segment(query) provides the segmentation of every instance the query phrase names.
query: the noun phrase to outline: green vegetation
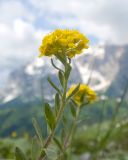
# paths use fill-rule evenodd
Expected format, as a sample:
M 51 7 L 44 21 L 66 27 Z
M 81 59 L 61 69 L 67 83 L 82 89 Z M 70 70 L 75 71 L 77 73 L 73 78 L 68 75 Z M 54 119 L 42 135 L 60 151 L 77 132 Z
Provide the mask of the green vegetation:
M 32 138 L 35 132 L 34 133 L 32 122 L 32 118 L 36 116 L 39 121 L 42 130 L 46 132 L 45 123 L 42 119 L 43 115 L 42 110 L 42 106 L 38 104 L 34 106 L 29 104 L 28 108 L 27 105 L 18 107 L 16 106 L 10 108 L 9 105 L 1 108 L 0 113 L 0 123 L 5 122 L 1 126 L 0 153 L 0 158 L 14 158 L 14 150 L 17 146 L 21 148 L 25 154 L 30 155 L 31 145 Z M 73 142 L 73 159 L 75 160 L 75 157 L 78 157 L 86 153 L 93 153 L 97 150 L 98 146 L 98 141 L 104 136 L 108 129 L 111 122 L 111 119 L 114 113 L 117 103 L 115 99 L 108 99 L 104 101 L 100 101 L 85 108 L 84 109 L 81 115 L 82 122 L 81 120 L 78 125 L 78 130 L 75 135 L 75 138 Z M 128 143 L 127 139 L 128 131 L 128 120 L 127 122 L 128 106 L 125 100 L 120 108 L 114 129 L 111 135 L 107 141 L 107 145 L 106 145 L 100 149 L 103 153 L 99 159 L 111 160 L 116 159 L 128 160 L 128 153 L 127 155 L 128 148 Z M 71 118 L 69 115 L 69 109 L 68 107 L 64 114 L 68 117 L 67 119 L 69 122 Z M 16 137 L 12 137 L 12 131 L 17 133 Z M 7 135 L 9 138 L 2 138 L 2 135 Z M 21 114 L 22 109 L 24 109 L 24 114 Z M 25 119 L 25 123 L 21 123 L 23 119 Z M 15 123 L 17 127 L 13 130 Z M 53 150 L 56 147 L 51 146 Z M 13 113 L 12 111 L 13 108 Z M 101 127 L 100 125 L 101 122 Z M 58 131 L 59 133 L 59 128 Z M 29 139 L 28 137 L 29 134 Z
M 34 117 L 38 117 L 39 119 L 39 121 L 42 117 L 42 107 L 40 102 L 28 103 L 22 102 L 19 98 L 8 104 L 1 104 L 0 107 L 0 137 L 10 137 L 12 132 L 17 132 L 17 136 L 20 137 L 22 137 L 26 131 L 28 133 L 31 135 L 35 134 L 34 133 L 34 131 L 32 123 L 32 118 Z

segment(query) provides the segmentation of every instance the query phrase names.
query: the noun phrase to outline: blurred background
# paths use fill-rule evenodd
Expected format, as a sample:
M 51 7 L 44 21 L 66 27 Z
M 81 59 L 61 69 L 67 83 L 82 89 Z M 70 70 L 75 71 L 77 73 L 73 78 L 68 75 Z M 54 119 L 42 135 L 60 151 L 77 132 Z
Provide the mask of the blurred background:
M 84 124 L 92 124 L 100 122 L 103 103 L 105 101 L 107 106 L 104 116 L 104 121 L 108 121 L 113 116 L 113 109 L 116 104 L 122 102 L 122 95 L 125 95 L 119 116 L 123 120 L 127 120 L 128 108 L 128 97 L 127 93 L 128 79 L 128 9 L 128 0 L 110 0 L 112 1 L 104 0 L 0 0 L 0 78 L 0 154 L 7 158 L 7 151 L 3 154 L 3 145 L 7 150 L 11 156 L 13 151 L 9 151 L 11 147 L 9 145 L 19 144 L 21 145 L 25 143 L 20 137 L 31 137 L 34 133 L 31 121 L 32 117 L 37 117 L 43 126 L 42 117 L 42 108 L 44 101 L 48 101 L 52 103 L 54 93 L 55 93 L 47 82 L 47 76 L 51 76 L 55 83 L 58 83 L 56 76 L 56 71 L 51 67 L 50 60 L 45 57 L 41 59 L 38 58 L 39 53 L 38 49 L 44 36 L 50 32 L 57 28 L 68 29 L 77 29 L 87 36 L 90 41 L 90 48 L 84 52 L 81 56 L 76 56 L 73 60 L 73 69 L 70 80 L 69 86 L 76 82 L 87 83 L 98 93 L 100 101 L 94 109 L 86 109 L 85 114 L 91 114 L 92 118 L 87 120 Z M 4 146 L 8 142 L 8 146 Z

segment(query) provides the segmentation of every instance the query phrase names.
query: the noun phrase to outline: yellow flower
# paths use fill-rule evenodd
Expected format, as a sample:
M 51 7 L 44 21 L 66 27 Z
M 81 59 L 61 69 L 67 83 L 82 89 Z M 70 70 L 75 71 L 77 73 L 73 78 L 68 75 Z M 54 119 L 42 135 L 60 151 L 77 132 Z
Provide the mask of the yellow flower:
M 11 134 L 11 137 L 15 138 L 16 136 L 17 138 L 17 134 L 14 130 Z
M 94 102 L 97 98 L 97 96 L 95 92 L 88 86 L 84 84 L 80 84 L 79 90 L 77 92 L 73 97 L 73 99 L 78 105 L 88 102 L 86 103 L 90 103 Z M 78 85 L 73 85 L 69 90 L 67 93 L 67 96 L 70 96 L 76 87 Z
M 65 53 L 67 57 L 71 58 L 75 56 L 76 54 L 80 54 L 81 53 L 83 49 L 87 49 L 88 47 L 88 45 L 87 45 L 89 41 L 83 34 L 76 30 L 68 30 L 58 29 L 53 32 L 52 32 L 45 36 L 39 49 L 40 53 L 39 57 L 46 56 L 50 56 L 54 55 L 56 56 L 58 55 L 62 57 Z

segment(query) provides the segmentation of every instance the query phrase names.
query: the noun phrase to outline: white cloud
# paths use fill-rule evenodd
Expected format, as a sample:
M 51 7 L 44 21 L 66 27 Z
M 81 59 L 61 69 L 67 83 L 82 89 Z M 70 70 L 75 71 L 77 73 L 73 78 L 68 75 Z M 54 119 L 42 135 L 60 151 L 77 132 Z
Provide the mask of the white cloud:
M 41 41 L 41 39 L 44 35 L 46 33 L 40 30 L 36 30 L 33 25 L 20 19 L 16 19 L 12 22 L 14 23 L 10 26 L 5 25 L 4 23 L 0 23 L 0 45 L 0 53 L 2 58 L 10 58 L 14 56 L 18 58 L 20 60 L 29 60 L 32 56 L 37 56 L 38 52 L 38 48 Z
M 42 29 L 38 29 L 34 26 L 34 22 L 36 18 L 35 13 L 31 11 L 31 9 L 25 5 L 22 0 L 2 0 L 4 1 L 0 1 L 0 12 L 1 10 L 0 19 L 0 56 L 0 68 L 2 66 L 9 63 L 10 59 L 17 59 L 17 62 L 22 61 L 22 60 L 29 61 L 30 58 L 35 56 L 36 57 L 39 53 L 38 48 L 40 44 L 42 38 L 47 31 Z
M 48 28 L 59 27 L 79 28 L 83 32 L 88 35 L 93 35 L 102 41 L 108 41 L 112 43 L 128 43 L 128 34 L 127 30 L 128 26 L 128 22 L 127 18 L 128 12 L 127 5 L 128 7 L 128 0 L 110 0 L 112 1 L 104 0 L 25 0 L 0 0 L 0 12 L 1 10 L 0 19 L 0 53 L 4 58 L 11 57 L 17 57 L 21 60 L 24 59 L 28 59 L 32 56 L 37 56 L 38 52 L 38 47 L 44 34 L 47 32 L 45 26 L 45 29 L 41 26 L 36 27 L 35 23 L 39 21 L 43 22 L 43 18 L 46 19 L 49 24 Z
M 35 17 L 34 15 L 26 6 L 21 0 L 3 0 L 3 1 L 1 0 L 0 3 L 0 22 L 3 23 L 9 24 L 13 23 L 14 20 L 18 18 L 23 18 L 29 21 L 33 21 Z
M 128 5 L 128 1 L 126 0 L 110 0 L 112 1 L 106 0 L 42 0 L 29 0 L 29 2 L 33 4 L 33 6 L 39 10 L 38 14 L 43 15 L 48 17 L 51 24 L 55 25 L 59 27 L 64 26 L 71 27 L 75 27 L 79 28 L 87 34 L 91 34 L 96 36 L 97 37 L 101 40 L 108 41 L 111 43 L 128 43 L 128 34 L 127 30 L 128 26 L 128 11 L 127 7 Z
M 59 27 L 78 28 L 87 35 L 91 35 L 102 41 L 108 41 L 111 43 L 116 43 L 121 44 L 128 43 L 128 34 L 127 30 L 128 26 L 128 10 L 127 8 L 128 4 L 128 0 L 75 0 L 0 0 L 0 69 L 2 77 L 0 80 L 4 82 L 8 74 L 8 68 L 14 67 L 16 67 L 24 63 L 21 61 L 28 61 L 37 57 L 38 53 L 38 48 L 41 42 L 42 37 L 52 28 Z

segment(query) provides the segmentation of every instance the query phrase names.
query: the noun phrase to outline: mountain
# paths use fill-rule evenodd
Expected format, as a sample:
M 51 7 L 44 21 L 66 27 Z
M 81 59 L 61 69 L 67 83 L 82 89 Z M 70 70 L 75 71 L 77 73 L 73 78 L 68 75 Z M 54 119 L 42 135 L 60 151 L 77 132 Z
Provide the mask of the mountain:
M 51 102 L 54 96 L 55 92 L 47 81 L 47 77 L 50 76 L 53 81 L 58 85 L 59 85 L 57 78 L 57 72 L 52 66 L 49 58 L 45 57 L 41 59 L 37 59 L 33 60 L 21 67 L 17 67 L 17 69 L 11 70 L 5 85 L 1 88 L 0 93 L 0 121 L 1 131 L 0 136 L 8 136 L 14 131 L 18 131 L 18 134 L 21 136 L 24 131 L 26 131 L 32 134 L 33 130 L 31 119 L 36 116 L 42 124 L 43 123 L 42 118 L 42 106 L 45 100 Z M 100 94 L 107 94 L 110 96 L 120 97 L 128 81 L 128 62 L 127 64 L 128 56 L 128 45 L 123 46 L 109 45 L 98 45 L 100 46 L 95 46 L 91 48 L 84 54 L 75 57 L 72 61 L 72 68 L 73 68 L 69 82 L 69 86 L 75 83 L 79 82 L 89 84 L 94 90 Z M 96 119 L 98 118 L 99 112 L 95 107 L 94 112 L 91 108 L 92 117 Z M 109 105 L 107 113 L 109 118 L 112 113 L 111 105 Z M 54 60 L 57 66 L 61 67 L 61 65 L 58 61 Z M 109 104 L 115 104 L 113 101 Z M 100 103 L 95 106 L 101 105 Z
M 113 80 L 110 87 L 109 87 L 108 91 L 111 97 L 113 95 L 119 96 L 122 95 L 124 90 L 125 90 L 126 87 L 128 87 L 128 46 L 124 46 L 122 49 L 121 47 L 119 51 L 122 51 L 122 54 L 119 55 L 119 59 L 118 61 L 119 67 L 118 71 Z
M 69 85 L 79 82 L 89 84 L 95 91 L 104 93 L 105 91 L 109 90 L 108 94 L 119 95 L 123 90 L 125 83 L 122 81 L 126 81 L 128 74 L 128 65 L 127 61 L 128 57 L 128 46 L 104 45 L 98 45 L 100 46 L 95 46 L 89 49 L 85 54 L 81 54 L 80 56 L 76 56 L 73 60 L 72 67 L 73 68 L 71 76 Z M 13 70 L 10 74 L 7 82 L 5 86 L 0 93 L 0 99 L 3 104 L 15 98 L 20 96 L 24 101 L 32 101 L 33 99 L 44 98 L 49 100 L 53 97 L 54 91 L 48 83 L 47 78 L 49 75 L 55 83 L 59 86 L 59 83 L 56 77 L 57 72 L 52 66 L 49 58 L 45 57 L 41 59 L 36 59 L 27 64 L 20 68 Z M 54 62 L 60 66 L 60 64 L 56 61 Z

